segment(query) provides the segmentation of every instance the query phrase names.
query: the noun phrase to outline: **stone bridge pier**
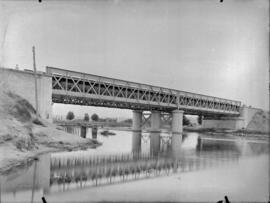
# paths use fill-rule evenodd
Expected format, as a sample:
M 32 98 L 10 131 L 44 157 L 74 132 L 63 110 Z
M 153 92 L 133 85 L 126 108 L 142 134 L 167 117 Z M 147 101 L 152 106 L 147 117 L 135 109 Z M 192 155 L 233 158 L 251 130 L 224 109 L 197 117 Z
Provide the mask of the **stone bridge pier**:
M 134 110 L 133 113 L 133 124 L 132 129 L 133 133 L 132 138 L 132 152 L 135 153 L 140 153 L 141 149 L 141 143 L 142 125 L 142 111 Z
M 152 111 L 151 114 L 151 121 L 150 138 L 150 154 L 157 155 L 159 153 L 160 149 L 160 140 L 161 128 L 160 130 L 161 122 L 161 112 L 159 111 Z
M 181 110 L 175 110 L 170 113 L 171 114 L 172 122 L 171 126 L 172 138 L 172 153 L 175 158 L 177 158 L 180 154 L 180 148 L 182 140 L 182 135 L 183 127 L 182 123 L 183 119 L 183 111 Z M 151 111 L 150 122 L 151 123 L 150 130 L 150 153 L 153 155 L 157 155 L 160 151 L 160 146 L 161 124 L 161 112 L 159 111 Z M 143 122 L 142 120 L 143 116 L 143 111 L 135 110 L 133 112 L 133 124 L 132 131 L 133 129 L 132 142 L 132 152 L 135 153 L 140 153 L 141 147 L 141 141 Z
M 172 113 L 172 152 L 173 156 L 177 159 L 180 155 L 181 145 L 182 141 L 183 123 L 183 115 L 184 111 L 180 110 L 174 110 Z

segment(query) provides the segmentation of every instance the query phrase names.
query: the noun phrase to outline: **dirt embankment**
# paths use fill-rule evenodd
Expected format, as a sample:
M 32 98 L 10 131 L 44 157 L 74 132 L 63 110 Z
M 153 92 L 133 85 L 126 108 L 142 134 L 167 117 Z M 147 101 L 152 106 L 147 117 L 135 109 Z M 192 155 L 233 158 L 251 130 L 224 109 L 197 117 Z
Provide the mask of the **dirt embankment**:
M 44 120 L 37 116 L 35 110 L 29 102 L 21 97 L 6 90 L 0 87 L 0 174 L 8 171 L 12 168 L 32 159 L 39 154 L 52 151 L 67 150 L 95 147 L 99 145 L 99 142 L 89 139 L 84 139 L 74 135 L 66 133 L 58 128 L 58 127 Z
M 248 124 L 246 128 L 247 130 L 252 131 L 258 131 L 267 133 L 268 132 L 269 134 L 269 113 L 262 110 L 260 110 L 256 112 L 249 123 Z

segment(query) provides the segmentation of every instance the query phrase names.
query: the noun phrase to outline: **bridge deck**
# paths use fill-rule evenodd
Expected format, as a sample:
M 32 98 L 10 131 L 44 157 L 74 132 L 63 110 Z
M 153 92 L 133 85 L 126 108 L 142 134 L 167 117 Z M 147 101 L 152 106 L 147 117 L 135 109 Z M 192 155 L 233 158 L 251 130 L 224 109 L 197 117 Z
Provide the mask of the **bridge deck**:
M 154 110 L 158 110 L 168 112 L 177 109 L 181 109 L 190 114 L 196 114 L 209 115 L 214 114 L 234 116 L 238 116 L 240 110 L 241 102 L 215 97 L 198 94 L 161 87 L 127 81 L 105 77 L 73 71 L 50 67 L 46 67 L 46 73 L 52 76 L 53 102 L 58 103 L 62 103 L 84 105 L 99 106 L 129 109 Z

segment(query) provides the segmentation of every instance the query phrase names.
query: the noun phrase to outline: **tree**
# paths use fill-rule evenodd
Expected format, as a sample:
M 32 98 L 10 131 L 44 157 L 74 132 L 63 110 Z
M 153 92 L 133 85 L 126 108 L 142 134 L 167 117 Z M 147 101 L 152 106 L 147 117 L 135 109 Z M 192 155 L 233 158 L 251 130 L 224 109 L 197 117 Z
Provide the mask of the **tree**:
M 94 113 L 91 117 L 92 121 L 98 121 L 99 119 L 98 115 Z
M 183 125 L 189 125 L 190 123 L 189 119 L 184 115 L 183 118 Z
M 66 119 L 69 120 L 73 120 L 75 117 L 74 113 L 71 111 L 70 110 L 67 114 Z
M 89 115 L 90 114 L 86 113 L 84 115 L 84 121 L 85 121 L 89 122 L 90 118 L 89 119 Z

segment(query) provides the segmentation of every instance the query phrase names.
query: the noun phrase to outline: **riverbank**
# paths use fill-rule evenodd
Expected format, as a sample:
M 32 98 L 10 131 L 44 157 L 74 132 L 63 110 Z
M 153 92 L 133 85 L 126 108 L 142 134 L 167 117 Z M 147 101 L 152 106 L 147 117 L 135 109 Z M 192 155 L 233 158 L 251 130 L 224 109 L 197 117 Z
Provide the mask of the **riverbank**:
M 37 116 L 35 110 L 28 101 L 17 95 L 0 88 L 0 121 L 1 125 L 0 132 L 0 174 L 7 173 L 17 169 L 21 166 L 34 160 L 38 155 L 50 152 L 61 151 L 67 151 L 90 148 L 94 148 L 100 145 L 100 143 L 91 139 L 84 139 L 78 136 L 66 133 L 55 125 Z
M 268 132 L 257 131 L 245 129 L 238 130 L 222 129 L 207 128 L 195 127 L 184 126 L 183 129 L 183 133 L 190 132 L 194 132 L 203 133 L 207 135 L 217 136 L 228 135 L 232 135 L 236 137 L 244 137 L 256 139 L 269 140 L 270 138 L 270 133 Z M 108 130 L 127 131 L 132 131 L 132 128 L 130 127 L 123 127 L 117 126 L 119 127 L 105 127 L 101 129 Z M 161 132 L 168 133 L 170 133 L 171 132 L 167 129 L 162 129 Z M 149 130 L 143 130 L 143 132 L 149 132 Z
M 39 156 L 46 153 L 65 151 L 70 151 L 85 150 L 91 148 L 95 148 L 101 145 L 100 143 L 94 140 L 89 139 L 79 140 L 73 143 L 69 141 L 62 141 L 64 140 L 62 136 L 60 136 L 56 140 L 52 142 L 50 141 L 46 143 L 42 143 L 38 142 L 35 145 L 35 149 L 31 150 L 18 150 L 18 149 L 14 147 L 12 143 L 8 143 L 4 146 L 0 144 L 0 154 L 1 152 L 0 161 L 0 175 L 5 174 L 16 171 L 16 170 L 25 165 L 30 163 L 36 159 Z M 64 135 L 65 137 L 69 135 Z
M 270 133 L 268 132 L 257 131 L 253 130 L 243 129 L 235 130 L 227 129 L 223 129 L 205 128 L 200 128 L 188 127 L 184 127 L 184 132 L 193 132 L 204 133 L 208 135 L 214 135 L 221 136 L 225 134 L 229 134 L 238 137 L 243 137 L 252 138 L 256 139 L 269 140 L 270 136 Z

